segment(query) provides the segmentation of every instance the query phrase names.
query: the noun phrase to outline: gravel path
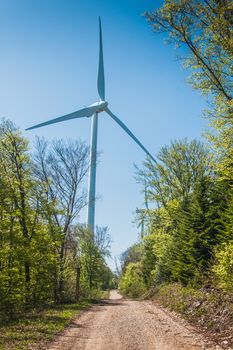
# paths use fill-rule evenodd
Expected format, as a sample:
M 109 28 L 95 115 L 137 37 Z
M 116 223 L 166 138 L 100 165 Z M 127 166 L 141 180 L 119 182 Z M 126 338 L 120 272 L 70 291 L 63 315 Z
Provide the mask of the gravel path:
M 193 328 L 185 323 L 184 321 L 149 301 L 124 300 L 116 291 L 111 291 L 109 300 L 90 308 L 89 310 L 81 314 L 47 349 L 51 350 L 149 350 L 200 350 L 207 349 L 214 350 L 219 348 L 208 346 L 202 336 L 196 333 Z

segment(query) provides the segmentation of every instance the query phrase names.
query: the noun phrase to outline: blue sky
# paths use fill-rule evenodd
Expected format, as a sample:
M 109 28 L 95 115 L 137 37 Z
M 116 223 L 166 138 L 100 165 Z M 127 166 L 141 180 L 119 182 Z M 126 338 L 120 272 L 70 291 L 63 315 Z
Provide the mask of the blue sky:
M 150 151 L 155 156 L 160 147 L 175 139 L 184 138 L 200 138 L 206 123 L 201 116 L 205 103 L 203 98 L 186 83 L 187 72 L 181 69 L 181 64 L 177 61 L 175 50 L 170 46 L 165 45 L 163 37 L 152 32 L 142 13 L 161 5 L 164 1 L 138 0 L 75 0 L 0 0 L 0 116 L 10 119 L 23 130 L 31 125 L 72 112 L 97 100 L 98 96 L 96 86 L 98 59 L 98 16 L 102 16 L 106 85 L 106 99 L 114 113 L 121 118 Z M 103 112 L 99 119 L 99 131 L 98 148 L 100 155 L 97 173 L 97 193 L 100 197 L 96 204 L 96 224 L 108 227 L 113 240 L 112 247 L 113 256 L 117 256 L 138 238 L 138 228 L 133 224 L 135 208 L 143 206 L 143 197 L 140 186 L 135 181 L 134 163 L 140 166 L 145 158 L 143 151 Z M 30 131 L 23 134 L 31 140 L 31 146 L 36 135 L 48 138 L 75 138 L 89 142 L 91 120 L 84 118 Z M 80 220 L 85 221 L 85 213 L 81 214 Z

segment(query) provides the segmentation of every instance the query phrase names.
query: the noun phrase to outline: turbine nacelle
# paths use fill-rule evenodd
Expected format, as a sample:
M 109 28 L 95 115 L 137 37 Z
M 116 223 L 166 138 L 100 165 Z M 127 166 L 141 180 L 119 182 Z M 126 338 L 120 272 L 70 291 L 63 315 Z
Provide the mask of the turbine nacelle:
M 90 105 L 89 107 L 97 107 L 96 112 L 97 113 L 104 112 L 106 109 L 108 105 L 108 102 L 104 101 L 100 101 L 96 102 Z

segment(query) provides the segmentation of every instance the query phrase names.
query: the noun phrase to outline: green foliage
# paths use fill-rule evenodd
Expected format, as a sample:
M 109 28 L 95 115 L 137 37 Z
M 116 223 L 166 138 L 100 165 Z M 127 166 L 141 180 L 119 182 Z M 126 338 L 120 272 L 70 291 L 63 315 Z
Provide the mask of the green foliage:
M 87 147 L 83 144 L 57 141 L 53 145 L 53 149 L 48 149 L 48 144 L 44 141 L 38 141 L 38 150 L 33 160 L 29 153 L 28 143 L 11 123 L 5 121 L 0 126 L 0 228 L 0 323 L 15 319 L 27 310 L 47 304 L 74 301 L 81 297 L 80 290 L 84 290 L 87 284 L 89 289 L 95 289 L 96 296 L 102 288 L 108 289 L 113 277 L 103 258 L 109 254 L 110 239 L 106 228 L 99 229 L 96 241 L 90 234 L 79 236 L 75 234 L 75 228 L 72 224 L 84 204 L 85 196 L 79 187 L 87 171 Z M 78 272 L 81 267 L 81 286 Z M 91 293 L 83 293 L 83 297 L 87 297 Z
M 144 164 L 144 168 L 138 174 L 142 184 L 147 184 L 148 198 L 155 208 L 145 211 L 148 235 L 143 241 L 142 271 L 147 288 L 162 282 L 180 282 L 184 285 L 199 285 L 213 270 L 217 277 L 219 286 L 229 291 L 232 285 L 231 264 L 231 253 L 233 218 L 232 204 L 233 192 L 233 118 L 232 109 L 233 97 L 232 93 L 233 45 L 232 37 L 233 31 L 232 21 L 233 7 L 232 1 L 228 0 L 224 1 L 165 0 L 163 6 L 150 13 L 145 14 L 154 31 L 167 34 L 169 42 L 174 44 L 178 48 L 182 47 L 184 67 L 191 69 L 191 77 L 190 81 L 194 88 L 199 90 L 211 100 L 211 108 L 206 113 L 210 119 L 211 131 L 206 135 L 211 143 L 208 148 L 200 142 L 183 140 L 174 142 L 169 146 L 162 147 L 158 155 L 158 163 L 154 164 L 148 159 Z M 213 261 L 217 261 L 213 268 Z
M 55 258 L 54 251 L 55 240 L 51 239 L 49 229 L 43 217 L 43 209 L 40 204 L 41 192 L 38 183 L 34 178 L 31 171 L 32 165 L 28 152 L 27 142 L 10 122 L 5 122 L 1 125 L 0 132 L 0 147 L 1 161 L 0 168 L 1 172 L 0 187 L 0 195 L 1 199 L 0 212 L 1 219 L 0 224 L 0 277 L 1 281 L 0 290 L 0 313 L 6 318 L 14 318 L 23 308 L 52 300 L 53 287 L 51 282 L 52 278 L 52 267 Z
M 142 262 L 142 268 L 144 280 L 147 287 L 151 287 L 157 283 L 161 283 L 164 280 L 168 280 L 171 274 L 171 270 L 168 265 L 172 263 L 171 252 L 173 240 L 172 236 L 165 233 L 160 229 L 155 231 L 156 232 L 144 238 L 143 242 L 144 252 Z
M 213 267 L 213 271 L 216 275 L 219 286 L 225 290 L 231 292 L 233 292 L 233 241 L 232 241 L 225 243 L 217 249 L 216 250 L 215 254 L 216 262 Z
M 205 174 L 209 174 L 211 171 L 211 157 L 205 145 L 199 141 L 195 140 L 189 141 L 185 139 L 171 142 L 171 145 L 162 147 L 158 154 L 158 163 L 156 164 L 148 159 L 145 163 L 145 166 L 143 170 L 139 171 L 139 178 L 141 177 L 143 183 L 145 176 L 147 180 L 149 199 L 157 202 L 166 209 L 170 201 L 185 201 L 193 191 L 196 184 Z
M 129 263 L 126 268 L 125 272 L 122 277 L 119 284 L 120 290 L 123 294 L 133 298 L 136 298 L 142 295 L 146 290 L 143 278 L 141 265 L 138 261 L 138 263 Z
M 228 339 L 228 344 L 231 348 L 232 340 L 232 324 L 233 314 L 232 295 L 228 295 L 220 290 L 212 287 L 211 288 L 210 281 L 206 285 L 202 285 L 201 288 L 194 288 L 191 286 L 185 286 L 185 287 L 178 283 L 170 283 L 162 284 L 153 291 L 152 298 L 166 307 L 179 313 L 194 324 L 198 325 L 198 327 L 203 326 L 205 330 L 212 331 L 212 338 L 220 344 L 226 339 Z
M 42 138 L 37 138 L 35 146 L 36 149 L 33 158 L 33 175 L 37 181 L 43 194 L 42 198 L 40 198 L 44 211 L 43 213 L 49 227 L 50 233 L 57 241 L 55 248 L 55 253 L 57 257 L 54 267 L 54 274 L 53 278 L 54 284 L 54 299 L 56 302 L 73 301 L 75 300 L 74 286 L 76 285 L 77 243 L 73 236 L 72 228 L 81 209 L 85 206 L 86 200 L 86 194 L 82 187 L 82 184 L 88 169 L 88 149 L 86 145 L 78 141 L 62 140 L 57 140 L 49 142 Z
M 141 244 L 135 244 L 130 247 L 124 252 L 122 253 L 120 257 L 121 267 L 122 272 L 124 272 L 126 268 L 129 263 L 135 263 L 141 260 L 142 254 Z
M 1 350 L 5 350 L 9 349 L 14 350 L 28 350 L 33 348 L 31 347 L 40 348 L 45 348 L 47 342 L 52 340 L 55 335 L 60 332 L 69 324 L 71 320 L 79 314 L 81 310 L 83 310 L 91 304 L 85 301 L 79 303 L 48 307 L 42 310 L 32 310 L 23 316 L 13 322 L 8 322 L 7 324 L 1 325 L 0 348 Z
M 156 242 L 156 238 L 154 234 L 146 236 L 143 240 L 143 246 L 142 267 L 142 273 L 144 282 L 147 288 L 149 288 L 153 286 L 155 279 L 155 271 L 157 263 L 157 261 L 156 257 L 154 253 L 154 246 Z
M 211 156 L 205 146 L 201 142 L 184 140 L 174 142 L 169 146 L 163 147 L 159 154 L 157 165 L 146 161 L 144 169 L 140 172 L 139 176 L 147 177 L 147 182 L 151 203 L 157 202 L 161 207 L 150 212 L 149 229 L 150 234 L 143 240 L 143 263 L 144 279 L 147 286 L 166 281 L 177 281 L 187 284 L 191 280 L 198 280 L 202 278 L 203 272 L 207 270 L 215 245 L 221 242 L 223 225 L 222 220 L 223 211 L 226 206 L 226 189 L 215 180 Z
M 110 269 L 107 265 L 105 261 L 104 256 L 109 254 L 109 246 L 108 235 L 102 236 L 101 240 L 96 237 L 91 231 L 85 228 L 81 227 L 77 227 L 77 232 L 76 232 L 79 243 L 79 263 L 81 270 L 81 294 L 86 297 L 94 298 L 98 290 L 105 290 L 111 287 L 113 278 L 113 274 Z
M 176 1 L 170 0 L 165 0 L 164 5 L 160 8 L 151 13 L 146 13 L 147 18 L 154 31 L 167 33 L 169 38 L 169 42 L 174 43 L 177 48 L 183 46 L 189 51 L 185 58 L 185 66 L 192 68 L 192 76 L 190 80 L 195 88 L 200 90 L 204 93 L 210 93 L 217 97 L 221 96 L 228 101 L 232 99 L 232 57 L 233 51 L 232 30 L 233 32 L 232 19 L 233 6 L 231 0 L 220 1 L 212 0 L 207 1 L 203 0 L 180 0 Z
M 157 288 L 156 293 L 154 297 L 159 299 L 162 303 L 165 306 L 171 309 L 172 310 L 184 313 L 188 310 L 190 305 L 193 303 L 200 302 L 198 301 L 202 298 L 202 294 L 201 291 L 197 290 L 197 289 L 190 286 L 185 287 L 178 283 L 166 283 L 162 284 Z

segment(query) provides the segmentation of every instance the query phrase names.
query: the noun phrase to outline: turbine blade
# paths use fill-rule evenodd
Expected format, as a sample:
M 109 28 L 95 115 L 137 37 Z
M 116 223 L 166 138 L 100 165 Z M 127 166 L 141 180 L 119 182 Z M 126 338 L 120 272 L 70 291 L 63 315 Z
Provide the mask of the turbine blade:
M 52 119 L 47 121 L 33 126 L 26 129 L 27 130 L 29 130 L 41 127 L 52 124 L 57 123 L 68 120 L 77 118 L 88 117 L 92 116 L 92 115 L 98 111 L 98 105 L 94 106 L 90 106 L 86 108 L 84 108 L 75 112 L 68 114 L 67 115 Z
M 98 79 L 97 84 L 99 96 L 103 102 L 104 100 L 105 102 L 105 82 L 104 69 L 103 50 L 102 31 L 101 23 L 101 19 L 99 16 L 99 60 L 98 75 Z
M 140 147 L 156 164 L 157 162 L 153 156 L 150 153 L 143 145 L 138 139 L 129 129 L 121 120 L 117 117 L 107 108 L 105 110 L 118 125 L 133 139 Z

